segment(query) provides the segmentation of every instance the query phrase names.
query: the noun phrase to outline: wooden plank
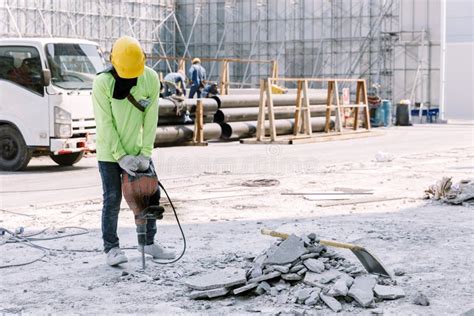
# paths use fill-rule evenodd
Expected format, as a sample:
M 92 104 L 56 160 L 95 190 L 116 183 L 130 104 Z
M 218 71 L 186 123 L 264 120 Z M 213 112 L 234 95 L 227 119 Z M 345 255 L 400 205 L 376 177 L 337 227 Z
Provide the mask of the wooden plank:
M 305 81 L 303 81 L 303 85 L 304 105 L 303 112 L 304 134 L 307 135 L 311 136 L 312 134 L 311 117 L 311 113 L 309 101 L 308 87 L 308 83 L 305 79 Z
M 356 132 L 354 131 L 346 132 L 343 134 L 337 132 L 333 134 L 313 134 L 313 136 L 300 135 L 298 136 L 280 136 L 277 141 L 273 141 L 268 138 L 263 138 L 262 140 L 258 140 L 255 138 L 244 139 L 240 140 L 240 143 L 245 144 L 295 144 L 314 143 L 332 141 L 348 140 L 355 139 L 380 136 L 386 134 L 382 132 L 378 132 L 362 130 Z
M 365 126 L 367 130 L 370 130 L 371 127 L 370 122 L 370 114 L 368 106 L 368 98 L 367 93 L 366 82 L 364 79 L 363 84 L 363 92 L 364 102 L 366 106 L 364 110 L 365 114 Z
M 203 126 L 203 107 L 202 100 L 197 100 L 196 107 L 195 125 L 193 139 L 194 143 L 204 143 Z
M 331 108 L 333 107 L 332 102 L 333 93 L 334 81 L 329 81 L 328 83 L 327 92 L 326 111 L 325 131 L 327 134 L 330 130 L 330 124 Z
M 277 137 L 274 121 L 275 120 L 273 108 L 273 101 L 271 88 L 271 84 L 270 80 L 267 79 L 266 87 L 267 97 L 268 113 L 270 129 L 270 136 L 271 140 L 275 141 Z
M 357 82 L 356 91 L 356 104 L 360 104 L 361 100 L 361 87 L 362 89 L 361 82 L 359 81 Z M 358 129 L 358 124 L 359 124 L 358 120 L 359 112 L 359 107 L 356 107 L 354 110 L 354 116 L 353 129 L 356 130 Z
M 221 95 L 225 95 L 226 83 L 226 79 L 227 61 L 225 60 L 223 60 L 221 65 L 220 82 L 220 91 Z
M 253 139 L 241 139 L 240 142 L 242 144 L 279 144 L 284 145 L 291 144 L 290 140 L 289 139 L 283 140 L 285 139 L 280 139 L 275 141 L 271 141 L 273 140 L 266 138 L 261 140 Z
M 302 83 L 303 82 L 299 81 L 297 83 L 297 87 L 296 106 L 294 117 L 294 120 L 293 135 L 297 136 L 300 130 L 301 118 L 301 109 L 302 87 Z
M 412 199 L 414 198 L 406 197 L 375 197 L 373 198 L 369 198 L 356 200 L 352 200 L 339 202 L 332 202 L 317 204 L 316 205 L 320 207 L 327 207 L 338 206 L 349 205 L 360 204 L 373 203 L 391 201 L 408 199 Z
M 290 81 L 294 82 L 300 80 L 306 80 L 309 82 L 325 82 L 329 81 L 348 82 L 357 82 L 361 80 L 359 79 L 352 79 L 346 78 L 348 79 L 330 78 L 311 78 L 297 77 L 293 78 L 277 77 L 279 78 L 274 77 L 273 78 L 269 78 L 270 81 Z
M 266 103 L 266 81 L 262 78 L 260 81 L 260 91 L 259 108 L 257 124 L 257 128 L 256 135 L 258 140 L 261 140 L 263 136 L 264 138 L 265 136 L 265 129 L 264 125 L 265 119 L 265 115 L 266 109 L 265 111 Z
M 334 89 L 336 104 L 336 119 L 337 131 L 342 133 L 343 130 L 342 125 L 342 119 L 341 115 L 343 114 L 341 110 L 340 103 L 338 85 L 338 81 L 335 81 L 334 84 Z
M 228 95 L 229 93 L 229 89 L 230 83 L 229 85 L 230 80 L 229 63 L 227 60 L 225 67 L 226 67 L 225 72 L 225 89 L 225 94 Z

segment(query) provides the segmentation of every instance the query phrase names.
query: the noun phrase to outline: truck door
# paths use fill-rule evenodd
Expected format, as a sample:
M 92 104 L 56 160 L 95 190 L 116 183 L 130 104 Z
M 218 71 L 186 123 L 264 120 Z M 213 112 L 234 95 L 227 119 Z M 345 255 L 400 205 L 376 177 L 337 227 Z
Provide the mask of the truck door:
M 49 110 L 48 99 L 43 82 L 43 65 L 38 49 L 32 46 L 9 45 L 7 46 L 0 46 L 0 61 L 1 65 L 0 76 L 0 120 L 6 122 L 10 122 L 18 128 L 25 142 L 28 147 L 37 146 L 49 146 Z

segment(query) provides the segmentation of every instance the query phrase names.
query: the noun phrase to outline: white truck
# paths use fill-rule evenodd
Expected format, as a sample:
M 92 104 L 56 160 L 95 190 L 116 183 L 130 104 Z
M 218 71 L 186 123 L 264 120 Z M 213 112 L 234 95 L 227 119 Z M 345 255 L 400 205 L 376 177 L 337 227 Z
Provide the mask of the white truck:
M 91 97 L 93 78 L 106 67 L 105 60 L 98 44 L 85 40 L 54 38 L 0 38 L 0 170 L 15 171 L 25 169 L 32 156 L 49 155 L 57 164 L 70 166 L 78 162 L 83 156 L 84 152 L 95 149 L 95 123 Z

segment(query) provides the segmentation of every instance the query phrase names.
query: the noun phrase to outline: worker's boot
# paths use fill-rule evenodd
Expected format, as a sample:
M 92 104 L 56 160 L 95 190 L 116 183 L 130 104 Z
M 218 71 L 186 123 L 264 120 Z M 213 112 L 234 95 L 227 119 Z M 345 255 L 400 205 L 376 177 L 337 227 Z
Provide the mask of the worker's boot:
M 128 258 L 125 254 L 120 248 L 116 247 L 111 249 L 107 253 L 106 257 L 106 261 L 108 265 L 113 266 L 119 265 L 119 264 L 128 262 Z
M 153 244 L 149 245 L 144 246 L 144 253 L 153 256 L 153 258 L 158 259 L 173 259 L 175 258 L 175 254 L 174 252 L 163 247 L 157 244 Z M 141 251 L 141 249 L 138 250 Z

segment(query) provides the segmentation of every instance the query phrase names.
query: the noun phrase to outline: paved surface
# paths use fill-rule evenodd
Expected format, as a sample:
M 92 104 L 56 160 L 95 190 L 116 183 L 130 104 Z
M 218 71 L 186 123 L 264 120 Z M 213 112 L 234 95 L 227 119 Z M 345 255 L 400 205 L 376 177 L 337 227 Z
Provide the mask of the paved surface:
M 213 143 L 206 147 L 179 147 L 159 148 L 154 150 L 153 156 L 158 168 L 159 176 L 166 186 L 166 179 L 183 178 L 184 183 L 188 177 L 192 177 L 205 173 L 262 174 L 270 175 L 297 172 L 308 167 L 326 166 L 333 163 L 348 162 L 360 162 L 373 160 L 376 152 L 383 151 L 393 154 L 428 153 L 454 148 L 474 146 L 474 125 L 464 124 L 454 125 L 416 125 L 412 127 L 395 127 L 388 129 L 375 129 L 384 135 L 367 138 L 319 143 L 294 145 L 243 145 L 236 142 L 224 143 Z M 100 198 L 102 193 L 96 158 L 92 157 L 83 159 L 74 167 L 60 167 L 47 157 L 33 158 L 25 172 L 0 172 L 0 208 L 12 210 L 33 205 L 39 206 L 72 202 Z M 465 167 L 472 169 L 474 165 Z

